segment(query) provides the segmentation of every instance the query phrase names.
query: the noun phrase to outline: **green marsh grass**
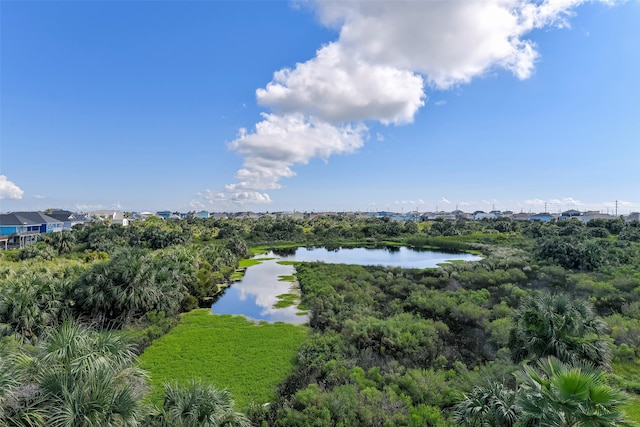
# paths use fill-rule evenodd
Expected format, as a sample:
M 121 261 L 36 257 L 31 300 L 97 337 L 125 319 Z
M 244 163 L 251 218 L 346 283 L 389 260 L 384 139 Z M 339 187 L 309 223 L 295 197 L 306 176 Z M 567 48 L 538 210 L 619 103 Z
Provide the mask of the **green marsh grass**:
M 167 334 L 153 343 L 140 357 L 140 367 L 149 372 L 152 389 L 150 400 L 160 406 L 162 402 L 163 383 L 169 381 L 187 382 L 192 378 L 200 379 L 213 384 L 218 388 L 224 388 L 232 392 L 238 409 L 245 409 L 252 400 L 260 404 L 271 401 L 275 396 L 276 387 L 293 369 L 295 356 L 308 331 L 306 326 L 278 323 L 270 324 L 265 322 L 257 323 L 240 316 L 224 315 L 212 315 L 208 309 L 200 309 L 183 314 L 179 324 Z
M 629 398 L 623 408 L 628 419 L 637 423 L 640 423 L 640 395 L 636 393 L 640 390 L 640 361 L 636 361 L 632 362 L 617 362 L 612 364 L 615 375 L 623 380 L 622 388 L 625 389 Z
M 276 261 L 277 264 L 284 265 L 298 265 L 302 263 L 303 262 L 297 261 Z
M 277 296 L 278 301 L 273 305 L 273 308 L 286 308 L 295 305 L 298 300 L 300 299 L 300 296 L 295 294 L 282 294 Z

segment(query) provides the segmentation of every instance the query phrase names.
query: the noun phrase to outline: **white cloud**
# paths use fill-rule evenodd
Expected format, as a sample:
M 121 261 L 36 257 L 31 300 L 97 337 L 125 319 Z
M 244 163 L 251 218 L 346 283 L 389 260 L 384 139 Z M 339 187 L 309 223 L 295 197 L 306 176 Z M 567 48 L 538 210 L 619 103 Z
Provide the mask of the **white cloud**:
M 549 205 L 560 206 L 581 207 L 586 205 L 582 202 L 571 197 L 563 197 L 565 198 L 560 198 L 550 199 L 548 202 Z
M 602 202 L 603 206 L 610 207 L 615 207 L 616 205 L 619 207 L 627 207 L 634 206 L 634 203 L 629 201 L 620 200 L 618 201 L 614 201 Z
M 271 203 L 271 200 L 268 194 L 255 191 L 242 191 L 231 189 L 226 190 L 228 191 L 217 191 L 208 189 L 200 193 L 196 194 L 203 199 L 208 205 L 217 209 L 225 209 L 233 207 L 234 205 L 259 204 Z M 205 204 L 198 201 L 192 201 L 190 205 L 194 206 L 205 207 Z
M 46 197 L 47 196 L 39 195 L 35 194 L 37 195 L 32 196 L 36 199 L 45 199 Z
M 539 206 L 544 206 L 545 202 L 544 200 L 540 199 L 528 199 L 523 202 L 524 205 Z
M 8 180 L 5 175 L 0 175 L 0 199 L 14 199 L 18 200 L 23 198 L 24 191 L 17 186 L 14 182 Z
M 298 113 L 280 115 L 262 113 L 263 121 L 257 123 L 254 132 L 250 133 L 245 129 L 241 129 L 238 138 L 229 144 L 229 148 L 243 155 L 243 166 L 236 174 L 236 178 L 239 182 L 226 185 L 223 190 L 207 190 L 198 195 L 213 206 L 220 206 L 271 203 L 271 197 L 263 191 L 281 188 L 279 181 L 283 178 L 295 176 L 292 166 L 307 163 L 314 158 L 326 159 L 335 154 L 341 154 L 354 152 L 363 145 L 363 139 L 368 129 L 362 124 L 335 126 L 319 119 Z
M 419 73 L 425 76 L 430 84 L 441 89 L 469 81 L 493 68 L 504 68 L 523 80 L 530 76 L 538 56 L 534 43 L 524 37 L 532 30 L 549 26 L 566 26 L 571 10 L 585 0 L 548 0 L 543 2 L 524 0 L 441 1 L 393 1 L 317 2 L 318 13 L 325 24 L 340 27 L 340 37 L 338 41 L 348 55 L 357 57 L 372 64 L 384 64 Z
M 271 107 L 279 113 L 303 113 L 331 123 L 371 120 L 377 120 L 385 124 L 403 124 L 412 122 L 415 114 L 424 104 L 423 78 L 415 73 L 388 65 L 375 64 L 364 61 L 345 51 L 340 43 L 332 43 L 320 49 L 314 59 L 296 65 L 295 69 L 285 69 L 275 72 L 273 81 L 269 83 L 265 89 L 258 89 L 256 93 L 259 104 Z
M 425 204 L 424 200 L 420 199 L 415 199 L 417 200 L 411 200 L 395 201 L 395 204 L 398 205 L 411 205 L 409 206 L 423 205 Z
M 333 154 L 351 153 L 363 145 L 363 136 L 367 129 L 362 125 L 346 125 L 338 127 L 314 118 L 308 118 L 299 113 L 285 115 L 269 114 L 262 114 L 264 120 L 258 123 L 254 133 L 248 133 L 243 128 L 238 138 L 229 144 L 230 148 L 244 156 L 244 167 L 237 172 L 236 177 L 241 183 L 228 185 L 225 189 L 230 192 L 247 189 L 262 190 L 281 188 L 278 182 L 281 178 L 294 176 L 291 166 L 295 164 L 305 164 L 314 157 L 326 159 Z
M 100 204 L 92 204 L 80 203 L 76 203 L 75 207 L 77 211 L 84 212 L 95 210 L 100 210 L 104 208 L 104 206 Z
M 244 165 L 236 174 L 237 182 L 217 191 L 207 190 L 202 196 L 209 204 L 232 203 L 268 203 L 272 200 L 265 191 L 281 188 L 280 179 L 295 176 L 292 165 L 307 163 L 313 157 L 326 158 L 334 154 L 350 153 L 362 146 L 366 128 L 363 122 L 371 120 L 387 125 L 401 125 L 411 123 L 426 100 L 425 85 L 442 90 L 463 84 L 497 69 L 507 70 L 520 79 L 527 79 L 532 73 L 539 54 L 533 41 L 527 38 L 531 31 L 552 26 L 565 28 L 574 8 L 587 0 L 511 0 L 453 1 L 415 0 L 411 1 L 317 1 L 310 3 L 315 8 L 322 23 L 338 30 L 338 39 L 318 48 L 314 58 L 275 72 L 272 81 L 256 91 L 257 102 L 273 111 L 265 115 L 252 134 L 242 129 L 239 137 L 228 146 L 243 156 Z
M 451 204 L 452 202 L 448 200 L 444 197 L 443 197 L 440 199 L 440 203 Z
M 193 199 L 195 200 L 191 200 L 188 205 L 192 209 L 201 209 L 205 208 L 205 204 L 200 201 L 201 200 Z M 203 193 L 199 193 L 196 195 L 202 197 Z M 205 190 L 205 192 L 207 191 L 211 191 L 209 190 Z

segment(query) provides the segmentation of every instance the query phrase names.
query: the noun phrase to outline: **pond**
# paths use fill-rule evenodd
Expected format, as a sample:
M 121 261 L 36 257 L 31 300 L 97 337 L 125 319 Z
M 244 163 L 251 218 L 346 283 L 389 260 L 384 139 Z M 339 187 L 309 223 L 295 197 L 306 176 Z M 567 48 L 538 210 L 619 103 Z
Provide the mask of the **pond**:
M 441 263 L 455 260 L 466 261 L 478 261 L 481 257 L 465 253 L 448 253 L 432 251 L 416 250 L 404 247 L 364 248 L 340 248 L 333 250 L 322 248 L 307 248 L 301 247 L 271 252 L 257 259 L 262 259 L 260 264 L 248 267 L 242 280 L 234 282 L 212 306 L 212 311 L 217 314 L 234 314 L 243 315 L 256 320 L 263 320 L 269 322 L 284 322 L 298 324 L 307 323 L 308 315 L 297 307 L 298 299 L 294 304 L 287 307 L 277 308 L 276 304 L 282 300 L 283 295 L 299 294 L 296 283 L 288 280 L 295 272 L 293 265 L 280 265 L 277 261 L 293 261 L 308 262 L 319 261 L 336 264 L 379 265 L 406 268 L 423 268 L 436 267 Z

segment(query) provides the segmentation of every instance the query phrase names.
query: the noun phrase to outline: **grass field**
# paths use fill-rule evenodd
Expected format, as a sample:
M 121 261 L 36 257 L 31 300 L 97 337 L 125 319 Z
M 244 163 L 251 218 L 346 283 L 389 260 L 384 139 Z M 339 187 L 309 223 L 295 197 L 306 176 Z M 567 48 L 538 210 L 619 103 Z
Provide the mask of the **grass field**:
M 140 358 L 140 366 L 150 374 L 150 383 L 153 388 L 151 400 L 160 405 L 162 400 L 163 382 L 170 381 L 188 382 L 191 378 L 199 378 L 213 384 L 218 388 L 225 388 L 232 392 L 238 409 L 242 410 L 252 401 L 263 403 L 270 401 L 275 395 L 275 388 L 292 370 L 295 356 L 300 345 L 307 336 L 307 327 L 281 323 L 270 324 L 262 322 L 258 324 L 240 316 L 222 315 L 212 315 L 208 309 L 202 309 L 183 314 L 180 323 L 174 329 L 147 348 Z
M 613 363 L 612 366 L 615 374 L 623 379 L 627 389 L 629 400 L 624 406 L 624 410 L 629 420 L 640 423 L 640 395 L 634 393 L 632 390 L 636 391 L 640 389 L 640 361 L 635 362 L 617 363 Z

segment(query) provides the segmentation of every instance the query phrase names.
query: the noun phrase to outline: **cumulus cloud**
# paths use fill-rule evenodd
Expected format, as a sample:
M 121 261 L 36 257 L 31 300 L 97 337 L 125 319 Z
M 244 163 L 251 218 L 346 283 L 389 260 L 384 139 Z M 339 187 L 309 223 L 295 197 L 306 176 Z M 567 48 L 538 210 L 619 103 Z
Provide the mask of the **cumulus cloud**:
M 423 205 L 425 204 L 424 200 L 420 199 L 415 199 L 417 200 L 409 200 L 395 201 L 395 204 L 398 205 L 411 205 L 409 206 Z
M 364 61 L 350 52 L 346 52 L 340 43 L 332 43 L 320 49 L 314 59 L 296 65 L 295 69 L 284 69 L 275 73 L 273 81 L 269 83 L 265 89 L 258 89 L 256 93 L 259 104 L 271 107 L 276 111 L 287 113 L 300 112 L 330 123 L 338 123 L 349 121 L 377 120 L 385 124 L 403 124 L 410 123 L 418 109 L 424 105 L 423 78 L 413 72 L 385 64 L 381 65 Z
M 211 206 L 220 206 L 271 203 L 271 197 L 263 191 L 281 188 L 279 181 L 283 178 L 295 176 L 295 172 L 290 168 L 296 164 L 306 164 L 313 158 L 327 159 L 330 155 L 349 153 L 353 152 L 362 146 L 367 129 L 363 124 L 348 124 L 336 126 L 314 117 L 308 117 L 301 113 L 294 113 L 281 115 L 264 113 L 262 121 L 256 124 L 254 133 L 250 133 L 245 129 L 241 129 L 238 138 L 230 143 L 229 148 L 243 155 L 243 166 L 236 174 L 237 183 L 225 185 L 224 191 L 206 190 L 200 194 Z
M 539 206 L 544 206 L 545 202 L 546 204 L 545 200 L 539 199 L 528 199 L 523 202 L 524 205 Z
M 284 177 L 290 177 L 295 175 L 290 166 L 294 164 L 305 164 L 312 158 L 328 158 L 331 154 L 351 153 L 363 145 L 363 135 L 367 130 L 364 125 L 353 125 L 334 126 L 313 117 L 309 118 L 300 113 L 283 115 L 271 114 L 263 114 L 263 121 L 259 122 L 254 133 L 248 133 L 242 128 L 238 138 L 229 145 L 231 149 L 241 154 L 244 159 L 244 167 L 237 172 L 236 177 L 241 183 L 227 186 L 228 191 L 252 189 L 266 190 L 280 188 L 279 180 Z
M 104 205 L 98 204 L 77 203 L 76 203 L 75 207 L 77 211 L 84 212 L 104 209 Z
M 268 203 L 272 200 L 265 191 L 281 188 L 280 179 L 295 176 L 292 166 L 306 163 L 313 157 L 327 158 L 335 154 L 350 153 L 362 146 L 366 132 L 365 121 L 376 121 L 386 125 L 404 125 L 412 122 L 427 98 L 426 89 L 443 90 L 469 82 L 473 79 L 498 69 L 508 70 L 518 79 L 527 79 L 532 73 L 539 55 L 534 42 L 526 37 L 534 30 L 552 26 L 565 28 L 574 9 L 586 0 L 511 0 L 452 1 L 417 0 L 413 1 L 312 1 L 321 23 L 337 29 L 338 39 L 319 48 L 315 57 L 275 72 L 272 81 L 256 91 L 257 102 L 270 110 L 250 133 L 243 129 L 229 147 L 243 156 L 244 164 L 236 175 L 238 182 L 219 190 L 208 190 L 202 194 L 209 204 L 228 203 Z
M 255 191 L 244 191 L 234 190 L 227 188 L 227 191 L 216 191 L 208 189 L 202 192 L 197 194 L 200 197 L 210 205 L 222 208 L 229 208 L 235 205 L 270 203 L 271 201 L 268 194 Z M 192 201 L 190 206 L 205 208 L 206 205 L 197 201 Z
M 550 212 L 571 209 L 585 210 L 592 204 L 570 197 L 557 197 L 545 200 L 541 199 L 530 199 L 519 202 L 516 203 L 520 208 L 541 210 L 545 209 Z
M 576 207 L 582 207 L 586 204 L 579 200 L 575 199 L 571 197 L 565 197 L 563 198 L 557 198 L 551 199 L 547 202 L 551 205 L 565 206 Z
M 14 199 L 18 200 L 23 198 L 24 191 L 17 186 L 13 181 L 9 181 L 5 175 L 0 175 L 0 199 Z

